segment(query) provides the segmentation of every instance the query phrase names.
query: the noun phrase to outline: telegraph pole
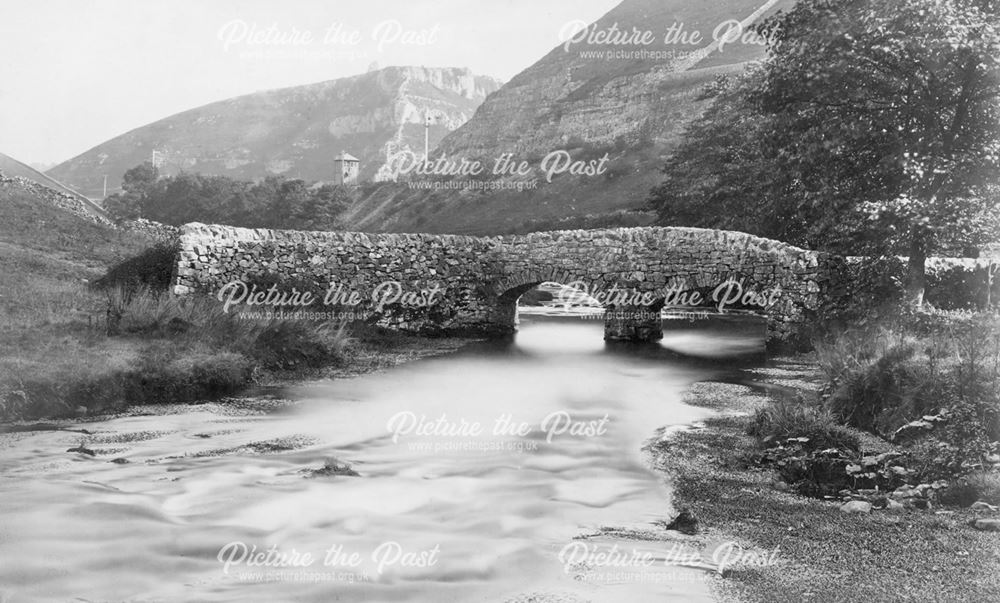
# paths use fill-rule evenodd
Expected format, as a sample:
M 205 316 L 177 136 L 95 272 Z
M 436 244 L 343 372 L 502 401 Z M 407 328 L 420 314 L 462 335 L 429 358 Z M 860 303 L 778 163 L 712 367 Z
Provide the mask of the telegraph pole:
M 429 112 L 425 112 L 425 138 L 424 159 L 425 163 L 429 162 L 429 128 L 431 121 L 431 117 Z

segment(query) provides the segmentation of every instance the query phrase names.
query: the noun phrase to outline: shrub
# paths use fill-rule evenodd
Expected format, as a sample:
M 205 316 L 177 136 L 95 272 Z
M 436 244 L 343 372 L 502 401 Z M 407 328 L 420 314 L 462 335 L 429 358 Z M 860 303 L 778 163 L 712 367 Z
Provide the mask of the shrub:
M 349 339 L 343 325 L 325 322 L 288 319 L 242 319 L 236 314 L 223 312 L 222 305 L 212 298 L 197 295 L 180 297 L 143 291 L 131 299 L 122 314 L 120 322 L 120 333 L 162 337 L 175 337 L 204 343 L 216 349 L 230 350 L 259 362 L 263 368 L 274 369 L 311 368 L 342 361 Z
M 929 372 L 922 362 L 916 359 L 917 349 L 913 343 L 904 342 L 888 348 L 880 355 L 866 363 L 862 362 L 842 375 L 827 400 L 827 406 L 838 420 L 861 429 L 882 435 L 889 435 L 908 419 L 932 411 L 937 401 L 936 396 L 926 394 L 942 385 L 933 372 Z
M 133 257 L 124 260 L 111 267 L 106 274 L 93 283 L 94 288 L 101 290 L 120 288 L 133 291 L 144 289 L 160 292 L 169 290 L 179 248 L 179 241 L 157 243 Z
M 860 445 L 857 435 L 838 423 L 832 414 L 818 404 L 809 402 L 800 396 L 795 399 L 781 398 L 772 398 L 768 404 L 755 410 L 748 428 L 748 434 L 757 437 L 764 445 L 790 438 L 808 438 L 806 449 L 840 448 L 857 451 Z
M 954 409 L 953 420 L 949 421 L 956 442 L 968 443 L 977 438 L 996 439 L 1000 434 L 997 418 L 997 404 L 1000 399 L 1000 329 L 994 316 L 971 317 L 965 313 L 957 313 L 950 321 L 947 313 L 937 313 L 932 317 L 902 315 L 898 320 L 875 327 L 845 332 L 827 341 L 816 343 L 817 359 L 826 380 L 827 406 L 839 421 L 888 437 L 900 426 L 911 420 L 946 409 Z
M 264 368 L 277 369 L 316 368 L 325 364 L 342 362 L 348 339 L 343 325 L 317 324 L 300 321 L 275 321 L 265 326 L 257 335 L 249 349 L 250 355 L 261 363 Z
M 129 402 L 150 403 L 183 402 L 209 398 L 234 393 L 251 381 L 253 363 L 241 354 L 215 350 L 200 346 L 180 351 L 169 345 L 154 345 L 144 350 L 136 366 L 125 375 L 125 397 Z
M 958 479 L 947 488 L 941 495 L 941 501 L 946 504 L 966 507 L 978 501 L 982 501 L 994 505 L 1000 505 L 1000 473 L 995 472 L 979 471 Z

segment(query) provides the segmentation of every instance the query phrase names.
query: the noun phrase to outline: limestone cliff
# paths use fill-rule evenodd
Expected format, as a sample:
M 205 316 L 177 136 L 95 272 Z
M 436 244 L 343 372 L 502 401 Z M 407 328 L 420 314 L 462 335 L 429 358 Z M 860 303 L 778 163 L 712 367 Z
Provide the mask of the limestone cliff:
M 479 234 L 516 231 L 519 225 L 574 216 L 603 214 L 642 206 L 650 189 L 663 177 L 660 170 L 688 124 L 707 107 L 700 91 L 720 75 L 742 71 L 748 62 L 764 57 L 764 41 L 750 33 L 750 26 L 764 17 L 794 5 L 794 0 L 625 0 L 567 44 L 561 44 L 512 79 L 482 104 L 472 119 L 446 137 L 432 154 L 458 158 L 485 158 L 484 165 L 505 152 L 536 166 L 540 158 L 555 150 L 565 150 L 577 158 L 594 159 L 608 153 L 607 169 L 597 177 L 561 177 L 524 190 L 446 191 L 411 190 L 403 186 L 384 187 L 363 198 L 352 210 L 352 227 L 369 230 L 449 232 Z M 599 33 L 614 32 L 650 32 L 650 43 L 603 43 L 614 36 Z
M 49 174 L 90 196 L 100 196 L 105 173 L 109 180 L 109 191 L 117 186 L 124 171 L 150 158 L 154 150 L 164 173 L 174 173 L 180 170 L 224 175 L 251 180 L 274 174 L 310 180 L 332 180 L 332 157 L 343 149 L 361 159 L 361 179 L 372 179 L 384 162 L 387 154 L 408 148 L 423 153 L 425 115 L 431 115 L 430 143 L 434 145 L 470 118 L 486 96 L 498 89 L 500 82 L 462 68 L 390 67 L 360 75 L 313 84 L 249 94 L 192 109 L 125 133 L 53 168 Z

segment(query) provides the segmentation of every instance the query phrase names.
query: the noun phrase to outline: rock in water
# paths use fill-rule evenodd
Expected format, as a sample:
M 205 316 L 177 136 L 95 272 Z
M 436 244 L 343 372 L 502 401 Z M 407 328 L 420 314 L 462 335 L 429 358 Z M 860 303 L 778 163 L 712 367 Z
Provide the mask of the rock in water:
M 666 529 L 678 531 L 685 534 L 692 535 L 696 534 L 698 530 L 698 520 L 692 512 L 686 509 L 682 509 L 676 517 L 675 517 L 666 525 Z
M 977 501 L 970 506 L 970 510 L 979 510 L 983 511 L 996 512 L 998 509 L 998 507 L 983 501 Z
M 346 476 L 361 476 L 348 463 L 342 462 L 336 459 L 331 458 L 326 460 L 322 468 L 310 471 L 308 477 Z
M 841 505 L 840 510 L 845 513 L 853 513 L 866 514 L 872 512 L 872 504 L 868 502 L 854 500 Z

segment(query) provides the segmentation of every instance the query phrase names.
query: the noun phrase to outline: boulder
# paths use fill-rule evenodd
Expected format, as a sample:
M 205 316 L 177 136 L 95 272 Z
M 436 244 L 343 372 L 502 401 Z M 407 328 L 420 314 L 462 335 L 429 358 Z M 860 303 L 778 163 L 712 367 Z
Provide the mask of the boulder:
M 990 504 L 983 501 L 977 501 L 970 506 L 970 510 L 981 511 L 996 512 L 998 509 L 998 507 Z
M 976 519 L 969 522 L 975 529 L 983 531 L 1000 532 L 1000 519 Z
M 675 530 L 685 534 L 692 535 L 696 534 L 698 530 L 698 520 L 692 512 L 686 509 L 682 509 L 675 518 L 672 519 L 665 527 L 669 530 Z
M 905 505 L 897 501 L 892 499 L 888 499 L 885 509 L 891 511 L 900 511 L 905 509 Z
M 841 505 L 840 510 L 845 513 L 849 513 L 866 514 L 872 512 L 872 504 L 865 501 L 854 500 Z

